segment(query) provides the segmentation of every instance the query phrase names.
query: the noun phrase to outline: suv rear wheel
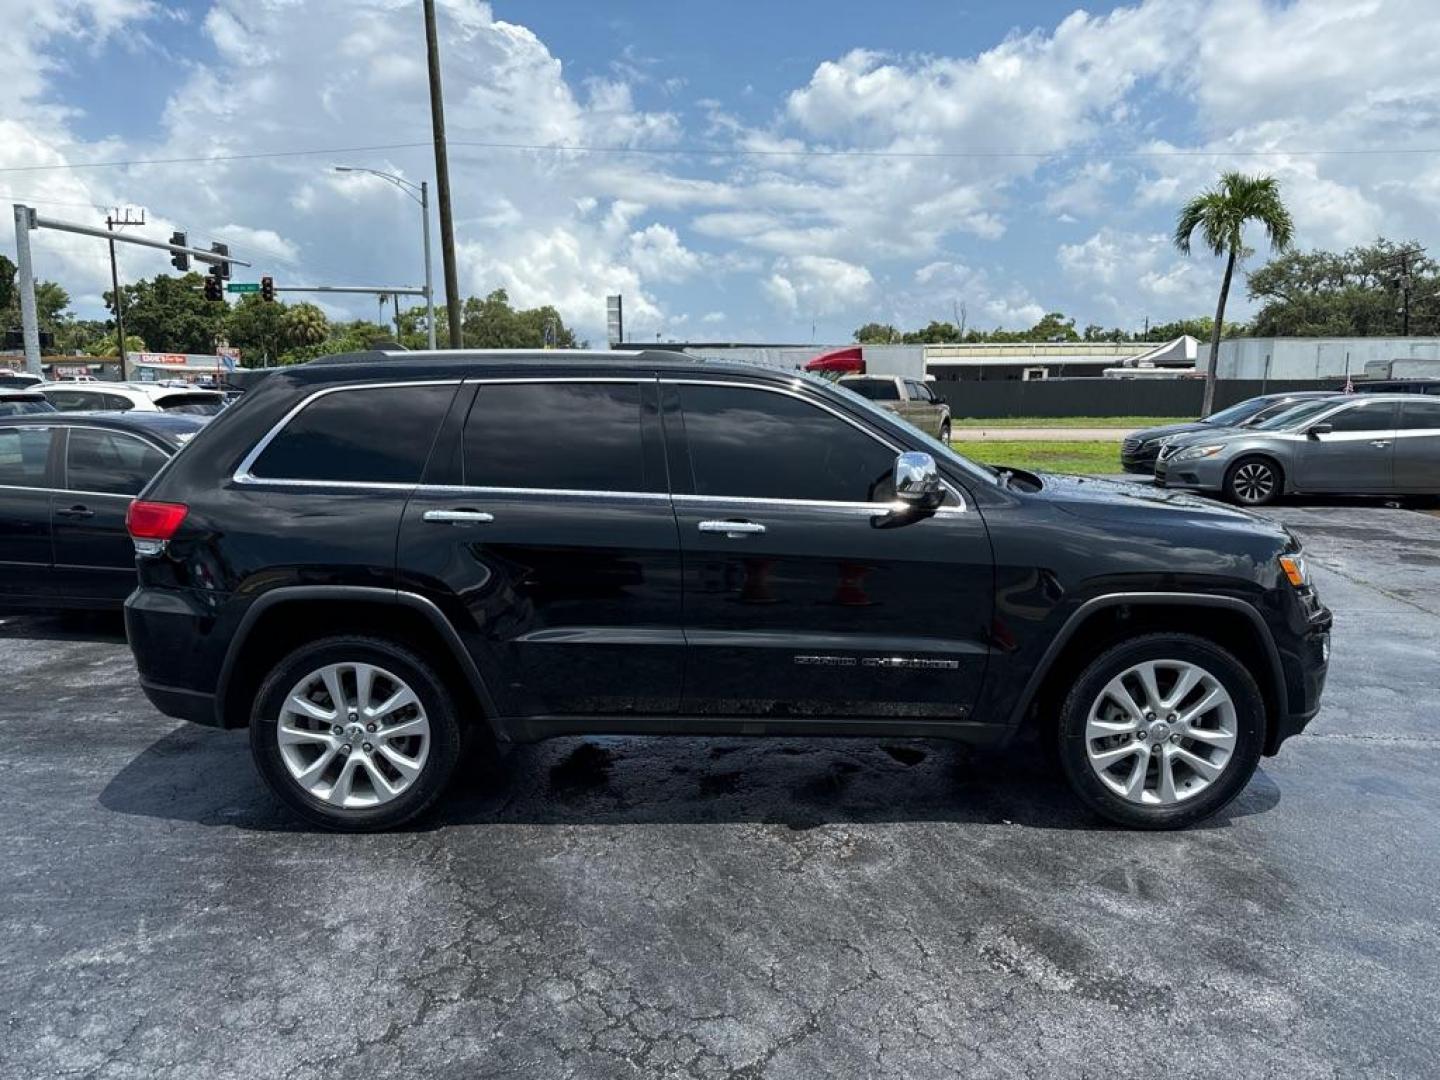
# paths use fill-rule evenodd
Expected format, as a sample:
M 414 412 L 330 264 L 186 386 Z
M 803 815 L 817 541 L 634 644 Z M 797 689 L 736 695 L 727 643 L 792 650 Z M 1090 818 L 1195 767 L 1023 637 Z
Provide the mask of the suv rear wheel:
M 1070 785 L 1090 808 L 1112 821 L 1126 826 L 1153 829 L 1181 828 L 1219 811 L 1245 787 L 1258 764 L 1265 736 L 1265 709 L 1256 681 L 1233 655 L 1206 639 L 1175 633 L 1145 635 L 1107 650 L 1086 667 L 1063 704 L 1060 727 L 1060 756 Z
M 444 791 L 459 758 L 461 740 L 450 692 L 434 671 L 412 652 L 382 638 L 333 637 L 301 647 L 274 666 L 257 695 L 250 723 L 252 753 L 263 778 L 286 804 L 315 825 L 342 831 L 368 831 L 395 827 L 426 811 Z

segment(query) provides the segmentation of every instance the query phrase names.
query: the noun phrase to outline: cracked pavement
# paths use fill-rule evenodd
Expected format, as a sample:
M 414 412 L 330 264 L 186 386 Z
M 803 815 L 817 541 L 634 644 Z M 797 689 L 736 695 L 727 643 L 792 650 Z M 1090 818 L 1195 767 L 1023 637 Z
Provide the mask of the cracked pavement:
M 433 820 L 402 834 L 338 837 L 297 827 L 259 785 L 243 732 L 208 731 L 163 718 L 142 698 L 116 624 L 26 617 L 0 621 L 0 766 L 7 780 L 0 810 L 0 1076 L 32 1078 L 629 1077 L 1414 1077 L 1432 1072 L 1440 987 L 1436 894 L 1440 875 L 1440 518 L 1370 505 L 1276 510 L 1304 539 L 1321 594 L 1337 615 L 1326 707 L 1219 818 L 1182 834 L 1124 833 L 1083 814 L 1041 763 L 924 741 L 589 738 L 513 748 L 497 768 L 475 766 Z

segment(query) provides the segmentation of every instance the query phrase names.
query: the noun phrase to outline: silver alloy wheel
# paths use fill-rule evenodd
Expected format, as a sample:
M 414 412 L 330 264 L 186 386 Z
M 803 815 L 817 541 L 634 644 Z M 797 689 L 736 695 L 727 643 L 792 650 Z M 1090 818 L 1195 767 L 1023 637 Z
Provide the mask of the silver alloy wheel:
M 1276 487 L 1275 471 L 1269 466 L 1261 462 L 1250 462 L 1242 465 L 1235 473 L 1232 480 L 1232 488 L 1237 499 L 1244 503 L 1254 504 L 1266 502 Z
M 379 667 L 359 662 L 333 664 L 317 669 L 298 681 L 287 696 L 278 718 L 277 737 L 281 759 L 293 780 L 310 795 L 337 808 L 354 809 L 383 805 L 405 792 L 424 768 L 431 743 L 429 719 L 417 695 L 402 679 Z
M 1085 734 L 1087 757 L 1097 777 L 1114 793 L 1132 803 L 1148 806 L 1168 806 L 1188 800 L 1208 788 L 1223 774 L 1233 754 L 1237 736 L 1236 708 L 1227 690 L 1214 675 L 1190 661 L 1154 660 L 1136 664 L 1113 678 L 1097 696 L 1088 713 Z

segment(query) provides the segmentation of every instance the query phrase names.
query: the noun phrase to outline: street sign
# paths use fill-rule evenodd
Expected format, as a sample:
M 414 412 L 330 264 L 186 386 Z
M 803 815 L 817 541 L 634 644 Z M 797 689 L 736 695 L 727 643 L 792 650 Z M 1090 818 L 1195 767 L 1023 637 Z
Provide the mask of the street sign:
M 260 283 L 247 283 L 227 282 L 226 287 L 226 293 L 239 294 L 259 293 L 261 289 Z

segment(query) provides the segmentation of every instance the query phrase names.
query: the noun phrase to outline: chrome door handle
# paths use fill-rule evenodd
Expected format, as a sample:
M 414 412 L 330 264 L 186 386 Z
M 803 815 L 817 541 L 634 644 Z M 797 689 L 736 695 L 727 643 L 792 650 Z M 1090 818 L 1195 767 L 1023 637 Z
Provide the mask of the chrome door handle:
M 1390 446 L 1390 440 L 1372 440 L 1371 445 L 1377 448 L 1384 448 Z
M 487 512 L 468 510 L 431 510 L 423 512 L 422 519 L 427 522 L 460 524 L 467 523 L 489 523 L 494 521 L 494 516 Z
M 762 534 L 766 532 L 766 528 L 763 524 L 747 521 L 713 520 L 699 521 L 698 528 L 701 533 L 722 533 L 728 538 L 738 538 L 752 534 Z
M 68 508 L 56 510 L 56 515 L 64 517 L 78 519 L 85 519 L 94 517 L 94 511 L 83 505 L 78 504 Z

